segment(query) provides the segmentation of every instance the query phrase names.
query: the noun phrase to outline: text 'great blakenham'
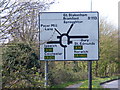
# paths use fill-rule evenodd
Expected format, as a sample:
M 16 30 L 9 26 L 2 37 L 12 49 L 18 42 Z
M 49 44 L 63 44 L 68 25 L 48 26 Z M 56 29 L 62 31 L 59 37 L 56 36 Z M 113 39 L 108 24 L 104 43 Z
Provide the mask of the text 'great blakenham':
M 73 13 L 64 13 L 63 16 L 87 16 L 87 14 L 75 13 L 77 14 Z
M 69 13 L 71 14 L 63 14 L 64 17 L 62 18 L 65 20 L 78 20 L 80 16 L 87 16 L 87 14 L 73 14 Z

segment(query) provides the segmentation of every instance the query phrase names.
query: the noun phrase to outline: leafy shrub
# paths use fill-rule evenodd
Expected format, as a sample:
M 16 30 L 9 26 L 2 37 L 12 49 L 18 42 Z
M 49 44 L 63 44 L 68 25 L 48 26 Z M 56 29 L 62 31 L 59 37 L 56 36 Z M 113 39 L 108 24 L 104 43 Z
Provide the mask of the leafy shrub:
M 54 65 L 54 68 L 50 70 L 49 75 L 49 79 L 51 83 L 51 84 L 55 85 L 56 84 L 62 84 L 63 83 L 77 81 L 87 79 L 87 72 L 83 71 L 77 71 L 79 72 L 74 71 L 74 68 L 73 70 L 71 66 L 71 68 L 69 67 L 64 68 L 61 64 L 57 63 L 55 67 Z
M 38 57 L 33 49 L 28 45 L 23 43 L 18 43 L 20 44 L 15 44 L 15 46 L 8 46 L 4 48 L 3 56 L 2 60 L 3 58 L 3 66 L 2 77 L 3 81 L 2 85 L 3 83 L 3 88 L 13 88 L 34 87 L 43 87 L 43 79 L 41 75 L 38 70 L 40 65 L 39 66 Z

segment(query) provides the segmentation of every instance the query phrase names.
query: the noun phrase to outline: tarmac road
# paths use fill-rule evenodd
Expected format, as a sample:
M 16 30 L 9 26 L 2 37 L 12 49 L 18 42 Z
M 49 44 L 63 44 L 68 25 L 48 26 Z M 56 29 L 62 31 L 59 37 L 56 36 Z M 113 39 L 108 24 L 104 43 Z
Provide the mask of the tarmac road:
M 100 86 L 102 86 L 103 88 L 117 88 L 113 90 L 120 90 L 120 78 L 119 80 L 115 80 L 104 84 Z M 111 89 L 111 90 L 112 90 L 113 89 Z
M 102 86 L 104 88 L 110 88 L 110 90 L 120 90 L 120 78 L 119 80 L 115 80 L 104 84 L 100 86 Z M 79 88 L 82 84 L 83 83 L 79 83 L 77 84 L 71 85 L 65 88 Z

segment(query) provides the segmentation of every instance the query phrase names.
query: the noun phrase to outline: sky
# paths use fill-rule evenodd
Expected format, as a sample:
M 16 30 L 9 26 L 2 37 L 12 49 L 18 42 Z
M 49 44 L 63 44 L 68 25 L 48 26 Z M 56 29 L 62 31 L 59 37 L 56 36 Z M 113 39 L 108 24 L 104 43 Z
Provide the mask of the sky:
M 47 11 L 50 12 L 71 12 L 86 11 L 91 11 L 91 1 L 92 1 L 92 11 L 98 11 L 99 13 L 100 18 L 105 18 L 108 22 L 117 27 L 118 23 L 118 3 L 120 0 L 59 0 L 55 0 L 56 2 L 52 5 L 51 5 L 49 10 Z

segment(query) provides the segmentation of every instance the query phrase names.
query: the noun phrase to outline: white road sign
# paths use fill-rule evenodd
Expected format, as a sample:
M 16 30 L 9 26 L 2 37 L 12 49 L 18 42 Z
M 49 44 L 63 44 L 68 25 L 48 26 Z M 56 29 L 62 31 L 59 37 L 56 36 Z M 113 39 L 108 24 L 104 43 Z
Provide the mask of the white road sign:
M 99 57 L 98 52 L 99 47 L 98 43 L 99 39 L 99 16 L 98 12 L 41 12 L 39 16 L 40 22 L 39 20 L 40 34 L 40 60 L 67 60 L 98 60 Z

